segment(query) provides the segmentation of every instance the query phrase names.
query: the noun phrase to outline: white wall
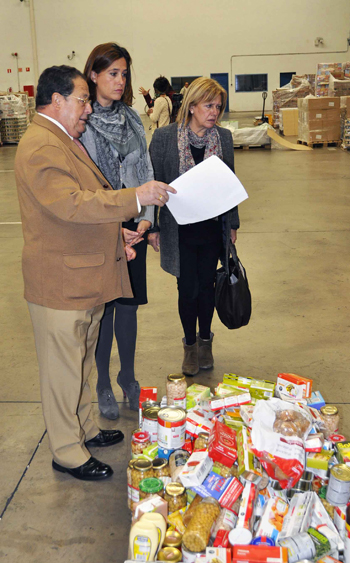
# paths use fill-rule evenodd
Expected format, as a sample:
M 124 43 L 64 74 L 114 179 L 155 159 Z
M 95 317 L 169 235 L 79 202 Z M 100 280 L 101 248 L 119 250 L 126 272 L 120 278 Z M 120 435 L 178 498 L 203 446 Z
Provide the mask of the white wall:
M 316 62 L 343 61 L 350 60 L 350 51 L 346 54 L 350 25 L 350 0 L 276 0 L 222 0 L 216 3 L 212 0 L 161 0 L 66 0 L 33 0 L 34 4 L 38 47 L 39 72 L 53 64 L 73 64 L 82 70 L 89 52 L 98 42 L 117 41 L 131 52 L 134 64 L 133 83 L 137 109 L 143 111 L 143 99 L 138 93 L 139 85 L 149 88 L 160 73 L 168 77 L 186 75 L 208 75 L 218 72 L 228 73 L 231 84 L 230 59 L 232 55 L 277 54 L 273 56 L 233 57 L 233 74 L 268 73 L 268 91 L 267 109 L 271 108 L 272 100 L 271 91 L 279 86 L 279 73 L 293 71 L 299 74 L 315 72 Z M 34 83 L 28 0 L 0 0 L 2 30 L 0 44 L 2 62 L 0 70 L 0 89 L 17 88 L 16 66 L 10 52 L 19 52 L 19 67 L 30 67 L 31 71 L 20 74 L 21 86 Z M 230 90 L 230 109 L 234 111 L 262 110 L 261 93 L 234 93 L 234 77 Z M 317 36 L 325 38 L 323 47 L 315 48 L 314 41 Z M 70 63 L 66 57 L 74 49 L 76 58 Z M 287 53 L 305 53 L 309 55 L 283 55 Z M 329 51 L 346 51 L 332 54 L 322 54 Z M 12 74 L 7 74 L 6 68 L 12 68 Z

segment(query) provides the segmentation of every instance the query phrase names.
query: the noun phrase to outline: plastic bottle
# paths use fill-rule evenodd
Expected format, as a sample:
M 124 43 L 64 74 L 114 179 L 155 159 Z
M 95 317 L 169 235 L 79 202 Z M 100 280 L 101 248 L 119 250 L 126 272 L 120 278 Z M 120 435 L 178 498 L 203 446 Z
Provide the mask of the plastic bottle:
M 129 541 L 129 559 L 146 562 L 155 560 L 155 556 L 158 545 L 158 531 L 156 525 L 149 521 L 142 521 L 140 520 L 133 525 L 130 532 Z
M 155 559 L 163 544 L 167 527 L 167 525 L 164 518 L 161 514 L 153 512 L 145 513 L 141 516 L 139 521 L 143 523 L 144 522 L 150 522 L 156 526 L 158 534 L 158 543 L 155 555 Z

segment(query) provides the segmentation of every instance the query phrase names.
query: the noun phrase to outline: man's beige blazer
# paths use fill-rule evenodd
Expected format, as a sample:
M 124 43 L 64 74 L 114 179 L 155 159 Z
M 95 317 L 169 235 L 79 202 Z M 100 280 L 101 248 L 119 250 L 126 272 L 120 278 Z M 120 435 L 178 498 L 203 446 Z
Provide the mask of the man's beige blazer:
M 25 288 L 24 295 L 27 301 L 50 308 L 65 310 L 86 310 L 119 297 L 132 297 L 121 231 L 121 221 L 126 221 L 138 215 L 138 211 L 135 188 L 114 191 L 91 159 L 56 125 L 37 114 L 19 144 L 15 161 L 16 181 L 21 212 L 24 241 L 22 264 Z

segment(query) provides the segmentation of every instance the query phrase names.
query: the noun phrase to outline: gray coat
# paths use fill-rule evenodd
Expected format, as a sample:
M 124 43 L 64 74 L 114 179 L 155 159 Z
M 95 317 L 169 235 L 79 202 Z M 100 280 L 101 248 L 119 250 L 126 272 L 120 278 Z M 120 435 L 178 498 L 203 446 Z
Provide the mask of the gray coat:
M 177 124 L 173 123 L 168 126 L 155 130 L 149 149 L 154 171 L 155 179 L 169 184 L 179 176 L 179 156 L 177 138 Z M 159 217 L 161 260 L 161 267 L 167 272 L 177 277 L 180 277 L 180 263 L 178 229 L 178 224 L 166 205 L 160 209 Z M 234 160 L 232 135 L 230 131 L 220 127 L 217 128 L 221 141 L 224 163 L 234 172 Z M 236 207 L 223 215 L 223 228 L 230 226 L 231 229 L 239 229 L 239 223 L 238 208 Z

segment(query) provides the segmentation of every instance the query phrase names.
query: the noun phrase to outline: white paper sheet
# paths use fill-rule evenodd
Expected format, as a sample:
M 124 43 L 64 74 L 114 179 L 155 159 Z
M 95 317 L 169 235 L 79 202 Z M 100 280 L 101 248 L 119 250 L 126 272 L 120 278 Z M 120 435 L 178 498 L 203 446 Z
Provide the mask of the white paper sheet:
M 190 224 L 216 217 L 221 214 L 231 209 L 243 201 L 248 198 L 248 194 L 236 176 L 231 170 L 221 159 L 214 155 L 200 163 L 169 184 L 177 190 L 177 194 L 173 194 L 169 193 L 169 200 L 167 205 L 179 225 Z

